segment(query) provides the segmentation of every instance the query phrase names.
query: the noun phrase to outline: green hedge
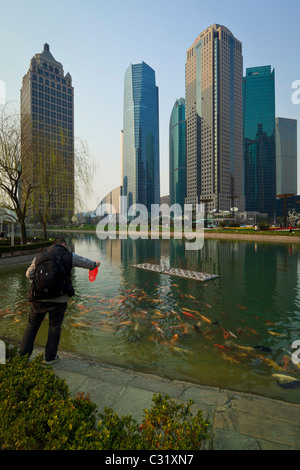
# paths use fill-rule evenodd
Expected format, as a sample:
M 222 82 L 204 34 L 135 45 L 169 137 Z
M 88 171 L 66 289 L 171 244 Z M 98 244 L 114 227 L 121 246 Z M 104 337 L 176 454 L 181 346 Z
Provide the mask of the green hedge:
M 41 248 L 45 248 L 53 244 L 53 241 L 45 241 L 47 242 L 42 242 L 26 244 L 27 245 L 4 246 L 0 246 L 0 253 L 5 253 L 18 251 L 22 251 L 33 250 Z
M 0 449 L 5 450 L 169 450 L 198 450 L 204 440 L 208 438 L 209 421 L 203 420 L 201 410 L 193 416 L 190 408 L 193 402 L 189 402 L 187 406 L 175 404 L 168 396 L 154 395 L 152 409 L 146 411 L 140 425 L 130 415 L 121 417 L 110 408 L 99 414 L 96 410 L 96 406 L 89 397 L 81 393 L 74 398 L 70 398 L 70 394 L 65 381 L 57 377 L 50 366 L 43 365 L 41 355 L 30 362 L 27 357 L 16 355 L 4 365 L 0 365 Z

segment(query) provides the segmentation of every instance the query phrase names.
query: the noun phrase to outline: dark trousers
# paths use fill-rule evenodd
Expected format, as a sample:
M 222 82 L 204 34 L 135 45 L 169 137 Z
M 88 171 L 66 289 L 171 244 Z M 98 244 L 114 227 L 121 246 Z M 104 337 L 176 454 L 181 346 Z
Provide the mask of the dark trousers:
M 28 323 L 23 336 L 20 349 L 20 354 L 23 355 L 27 354 L 31 355 L 33 350 L 35 339 L 40 326 L 47 313 L 49 313 L 49 326 L 47 343 L 45 349 L 45 357 L 46 361 L 50 361 L 56 358 L 60 337 L 62 324 L 67 306 L 67 303 L 47 302 L 31 302 Z

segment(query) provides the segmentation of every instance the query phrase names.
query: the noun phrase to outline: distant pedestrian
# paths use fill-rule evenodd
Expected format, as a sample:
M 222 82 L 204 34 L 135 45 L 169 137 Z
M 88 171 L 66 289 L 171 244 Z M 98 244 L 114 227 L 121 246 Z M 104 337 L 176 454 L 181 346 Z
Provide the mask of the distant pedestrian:
M 71 251 L 66 245 L 66 241 L 62 238 L 56 238 L 52 246 L 47 250 L 37 255 L 25 274 L 32 284 L 28 298 L 30 302 L 30 310 L 28 323 L 23 336 L 20 348 L 20 355 L 32 354 L 35 339 L 41 324 L 47 313 L 49 313 L 49 322 L 48 337 L 45 349 L 45 364 L 52 364 L 58 360 L 57 352 L 60 339 L 61 329 L 62 324 L 67 307 L 68 298 L 74 295 L 74 291 L 71 280 L 71 271 L 73 267 L 79 267 L 92 270 L 100 266 L 100 262 L 81 257 Z
M 289 228 L 289 232 L 292 233 L 292 225 L 290 223 Z

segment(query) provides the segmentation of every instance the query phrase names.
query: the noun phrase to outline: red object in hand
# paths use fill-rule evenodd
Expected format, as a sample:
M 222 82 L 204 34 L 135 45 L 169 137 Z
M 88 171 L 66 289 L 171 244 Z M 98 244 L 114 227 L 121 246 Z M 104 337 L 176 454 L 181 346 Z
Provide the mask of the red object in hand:
M 97 276 L 98 272 L 98 267 L 97 267 L 93 270 L 89 270 L 89 278 L 90 282 L 94 282 Z

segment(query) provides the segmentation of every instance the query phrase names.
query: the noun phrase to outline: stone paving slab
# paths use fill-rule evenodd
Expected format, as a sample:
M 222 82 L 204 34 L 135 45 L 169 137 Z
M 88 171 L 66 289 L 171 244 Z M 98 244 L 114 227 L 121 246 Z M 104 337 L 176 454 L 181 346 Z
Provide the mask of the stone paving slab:
M 146 409 L 151 409 L 153 393 L 167 395 L 177 403 L 186 403 L 191 399 L 195 402 L 191 409 L 195 414 L 199 409 L 203 410 L 203 417 L 209 419 L 211 423 L 211 439 L 205 443 L 204 449 L 209 450 L 300 450 L 300 405 L 279 401 L 244 393 L 193 384 L 159 377 L 101 363 L 80 357 L 75 357 L 67 353 L 61 353 L 61 359 L 53 365 L 53 369 L 58 376 L 66 380 L 72 397 L 79 392 L 89 393 L 92 401 L 96 403 L 100 413 L 105 407 L 109 407 L 121 415 L 130 415 L 140 423 Z

